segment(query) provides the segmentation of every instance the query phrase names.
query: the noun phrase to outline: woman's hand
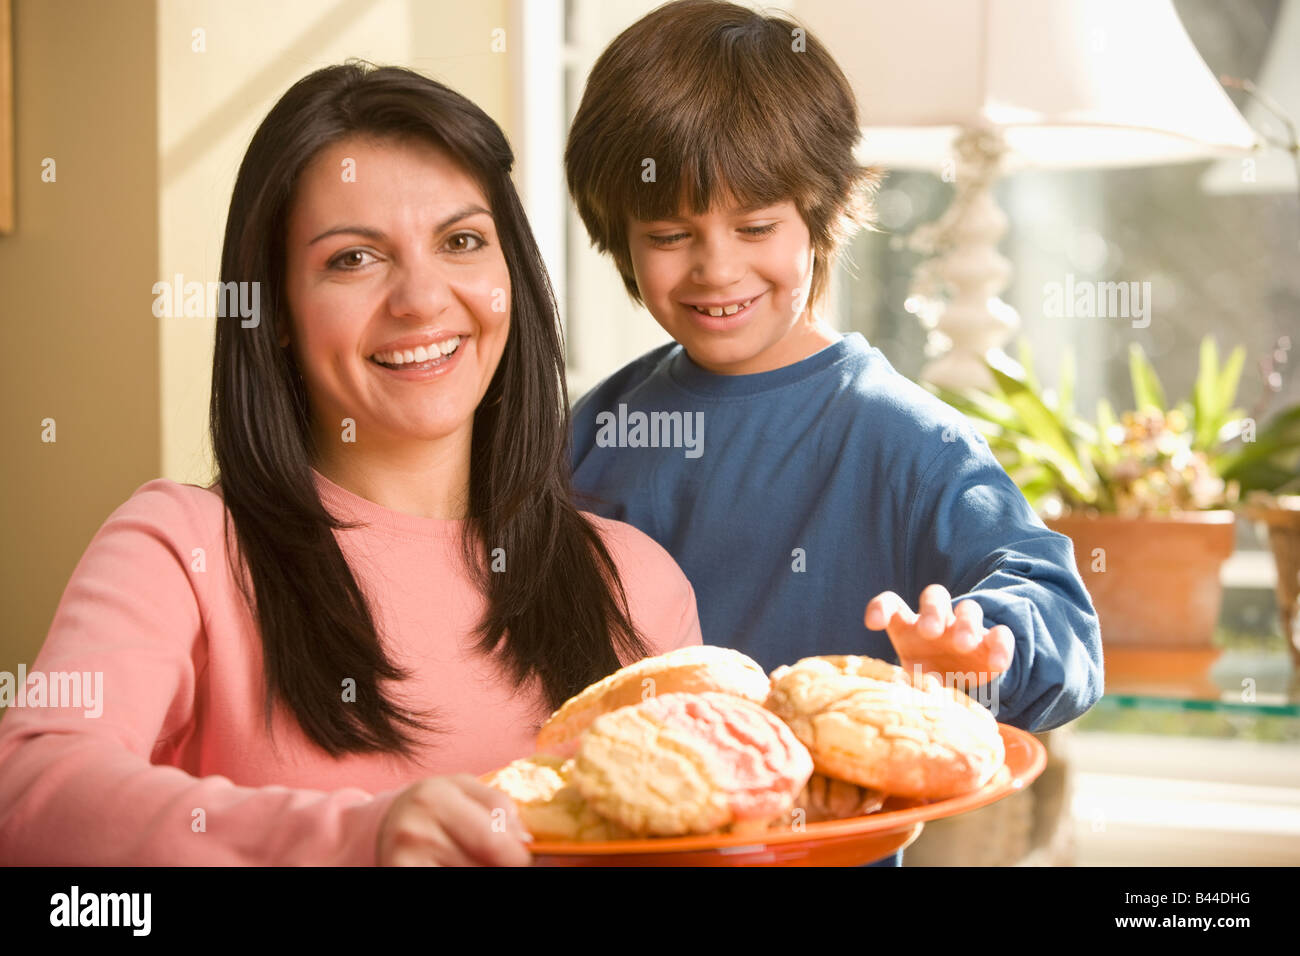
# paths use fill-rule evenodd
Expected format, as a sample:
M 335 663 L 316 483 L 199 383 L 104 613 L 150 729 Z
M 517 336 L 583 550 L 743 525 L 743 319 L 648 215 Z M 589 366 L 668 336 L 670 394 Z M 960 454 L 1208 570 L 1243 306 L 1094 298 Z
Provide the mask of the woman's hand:
M 425 778 L 406 788 L 394 800 L 380 825 L 376 860 L 380 866 L 475 866 L 479 865 L 530 866 L 532 858 L 526 844 L 531 838 L 520 821 L 513 803 L 508 796 L 467 774 Z
M 884 592 L 873 598 L 866 608 L 865 625 L 872 630 L 886 629 L 902 666 L 910 674 L 918 663 L 924 673 L 936 673 L 948 684 L 954 675 L 975 672 L 977 684 L 982 685 L 1010 668 L 1015 646 L 1013 634 L 1004 624 L 989 628 L 983 627 L 983 613 L 979 603 L 969 599 L 961 602 L 954 611 L 949 593 L 942 585 L 932 584 L 921 593 L 919 614 L 912 612 L 905 601 L 894 592 Z

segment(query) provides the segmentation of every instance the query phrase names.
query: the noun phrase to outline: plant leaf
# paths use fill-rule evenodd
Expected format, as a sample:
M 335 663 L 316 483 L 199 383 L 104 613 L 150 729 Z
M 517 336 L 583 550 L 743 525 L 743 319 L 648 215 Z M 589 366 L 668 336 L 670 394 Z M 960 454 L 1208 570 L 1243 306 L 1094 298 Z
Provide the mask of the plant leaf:
M 1130 374 L 1135 401 L 1135 406 L 1139 411 L 1152 407 L 1161 412 L 1165 412 L 1165 400 L 1164 391 L 1153 367 L 1139 344 L 1135 342 L 1130 344 Z
M 1098 422 L 1096 448 L 1099 458 L 1109 464 L 1117 463 L 1119 456 L 1118 447 L 1110 437 L 1110 431 L 1118 422 L 1107 399 L 1103 398 L 1097 402 L 1097 418 Z
M 1032 351 L 1027 339 L 1022 337 L 1017 340 L 1017 353 L 1018 359 L 1024 371 L 1024 383 L 1037 394 L 1042 392 L 1034 369 Z
M 982 419 L 1008 431 L 1021 431 L 1014 410 L 996 396 L 974 390 L 955 391 L 936 385 L 932 391 L 942 400 L 964 414 L 973 419 Z
M 1193 418 L 1194 438 L 1192 447 L 1197 450 L 1205 450 L 1213 444 L 1218 430 L 1215 424 L 1217 400 L 1215 396 L 1218 383 L 1218 357 L 1217 344 L 1212 337 L 1207 336 L 1200 342 L 1198 373 L 1193 389 Z
M 1068 428 L 1024 381 L 1019 381 L 999 368 L 986 362 L 1007 403 L 1016 411 L 1024 426 L 1024 433 L 1036 444 L 1041 446 L 1038 453 L 1060 472 L 1061 478 L 1088 501 L 1094 496 L 1097 477 L 1090 461 L 1080 461 L 1068 435 Z
M 1063 415 L 1073 415 L 1074 390 L 1076 377 L 1076 366 L 1074 353 L 1072 349 L 1066 349 L 1062 357 L 1058 388 L 1059 394 L 1059 400 L 1058 407 Z
M 1215 435 L 1230 417 L 1230 411 L 1235 401 L 1246 354 L 1244 346 L 1238 345 L 1230 354 L 1219 374 L 1215 391 L 1216 408 Z
M 1218 474 L 1226 481 L 1238 480 L 1243 494 L 1253 490 L 1273 491 L 1281 484 L 1289 482 L 1300 470 L 1300 404 L 1289 408 L 1273 418 L 1257 433 L 1255 441 L 1242 443 L 1239 450 L 1215 457 L 1213 463 Z

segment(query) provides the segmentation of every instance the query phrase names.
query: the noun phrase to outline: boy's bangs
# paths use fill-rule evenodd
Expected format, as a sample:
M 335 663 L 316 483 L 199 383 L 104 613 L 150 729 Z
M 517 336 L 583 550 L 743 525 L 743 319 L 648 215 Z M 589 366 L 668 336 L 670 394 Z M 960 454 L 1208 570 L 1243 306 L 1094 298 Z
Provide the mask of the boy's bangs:
M 654 181 L 645 181 L 644 174 L 635 178 L 635 187 L 626 205 L 635 219 L 649 221 L 687 215 L 701 215 L 712 209 L 745 209 L 765 207 L 794 199 L 803 209 L 803 200 L 812 192 L 807 185 L 816 173 L 807 167 L 808 159 L 792 140 L 754 122 L 738 122 L 734 113 L 723 121 L 714 118 L 680 125 L 689 129 L 709 131 L 704 135 L 681 129 L 664 138 L 662 148 L 646 154 L 655 161 Z

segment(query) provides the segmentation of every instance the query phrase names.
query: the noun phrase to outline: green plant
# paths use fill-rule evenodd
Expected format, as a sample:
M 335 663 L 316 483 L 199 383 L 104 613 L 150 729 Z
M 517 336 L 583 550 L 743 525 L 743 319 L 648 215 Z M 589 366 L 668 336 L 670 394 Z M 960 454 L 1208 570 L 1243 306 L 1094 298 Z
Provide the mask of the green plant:
M 1144 352 L 1135 342 L 1130 348 L 1129 369 L 1135 407 L 1117 416 L 1107 400 L 1098 401 L 1095 420 L 1086 420 L 1074 410 L 1075 368 L 1072 353 L 1065 353 L 1057 390 L 1041 390 L 1026 341 L 1019 342 L 1019 363 L 1003 355 L 985 360 L 994 384 L 989 390 L 931 388 L 937 395 L 970 417 L 1031 504 L 1043 513 L 1077 510 L 1126 515 L 1157 514 L 1231 506 L 1249 491 L 1281 492 L 1300 485 L 1300 404 L 1282 411 L 1262 429 L 1235 403 L 1246 353 L 1239 345 L 1221 362 L 1215 341 L 1208 337 L 1201 342 L 1198 373 L 1190 398 L 1169 408 L 1162 383 Z

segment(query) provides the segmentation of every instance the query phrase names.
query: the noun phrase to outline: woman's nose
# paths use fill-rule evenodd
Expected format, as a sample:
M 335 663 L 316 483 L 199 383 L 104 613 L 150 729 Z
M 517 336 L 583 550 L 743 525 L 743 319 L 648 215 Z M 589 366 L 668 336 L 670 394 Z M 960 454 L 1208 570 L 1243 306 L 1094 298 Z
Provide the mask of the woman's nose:
M 454 298 L 449 278 L 433 253 L 421 256 L 408 257 L 394 272 L 389 298 L 389 309 L 395 316 L 408 316 L 427 322 L 434 319 L 445 310 Z

